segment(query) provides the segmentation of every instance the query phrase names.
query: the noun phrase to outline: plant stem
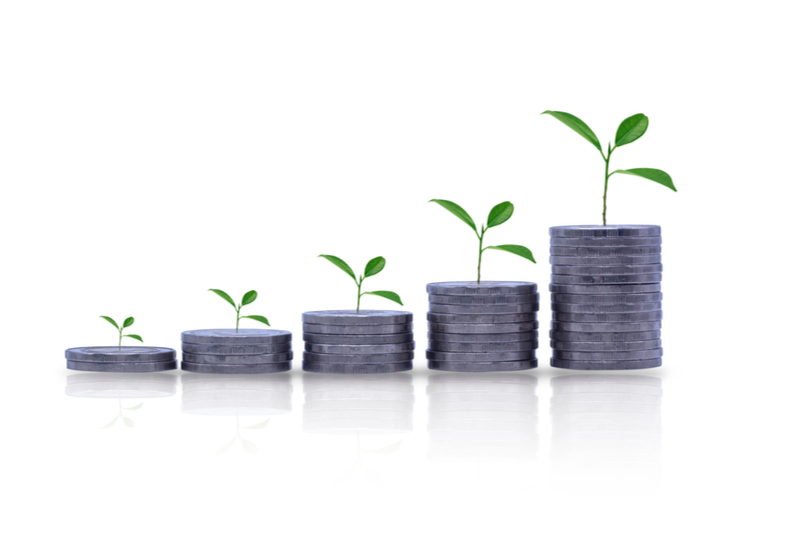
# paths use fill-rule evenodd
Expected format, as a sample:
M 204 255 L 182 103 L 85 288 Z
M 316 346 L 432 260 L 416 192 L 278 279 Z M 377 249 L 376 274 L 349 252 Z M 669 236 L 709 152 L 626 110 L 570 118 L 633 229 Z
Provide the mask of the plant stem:
M 236 326 L 236 333 L 238 333 L 239 324 L 240 316 L 239 317 L 240 313 L 241 306 L 237 307 Z
M 360 312 L 360 299 L 362 295 L 361 290 L 361 283 L 363 282 L 363 278 L 361 278 L 361 281 L 357 282 L 358 293 L 356 310 L 357 314 Z
M 482 254 L 483 250 L 482 243 L 483 237 L 485 233 L 485 229 L 482 229 L 481 235 L 478 235 L 479 241 L 479 255 L 477 271 L 477 284 L 480 284 L 481 276 L 481 270 Z
M 121 350 L 121 346 L 122 332 L 123 328 L 120 328 L 119 331 L 119 335 L 118 350 L 122 351 Z
M 605 178 L 603 200 L 603 211 L 602 216 L 603 222 L 603 226 L 607 225 L 606 219 L 607 207 L 607 194 L 609 178 L 610 177 L 609 170 L 610 158 L 612 154 L 616 147 L 612 148 L 609 142 L 608 151 L 608 155 L 606 156 L 601 153 L 605 161 Z

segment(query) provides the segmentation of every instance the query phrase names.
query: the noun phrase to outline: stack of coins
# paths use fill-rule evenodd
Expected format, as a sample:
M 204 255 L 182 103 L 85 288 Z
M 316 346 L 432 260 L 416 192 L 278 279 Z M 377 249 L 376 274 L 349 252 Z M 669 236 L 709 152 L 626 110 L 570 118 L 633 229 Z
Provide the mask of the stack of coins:
M 509 371 L 532 369 L 537 366 L 535 350 L 538 346 L 538 324 L 536 320 L 539 303 L 537 284 L 528 282 L 504 282 L 486 281 L 481 283 L 473 282 L 444 282 L 427 284 L 429 298 L 428 329 L 428 349 L 426 353 L 429 369 L 466 372 Z
M 311 372 L 343 374 L 370 374 L 412 370 L 414 353 L 413 328 L 413 313 L 404 311 L 362 310 L 360 311 L 320 311 L 303 313 L 303 338 L 305 345 L 303 356 L 303 370 Z
M 550 287 L 552 312 L 551 345 L 553 349 L 551 366 L 579 370 L 618 370 L 660 367 L 662 359 L 660 332 L 662 315 L 661 306 L 661 231 L 659 226 L 631 225 L 627 226 L 563 226 L 550 228 L 552 274 Z
M 184 371 L 217 374 L 257 374 L 289 371 L 293 357 L 290 332 L 281 330 L 259 329 L 239 329 L 237 333 L 234 329 L 209 329 L 183 332 L 181 336 L 183 356 L 181 366 Z
M 152 372 L 172 370 L 177 369 L 176 351 L 169 348 L 123 346 L 121 347 L 87 347 L 66 349 L 65 355 L 67 362 L 67 368 L 72 370 L 106 372 Z

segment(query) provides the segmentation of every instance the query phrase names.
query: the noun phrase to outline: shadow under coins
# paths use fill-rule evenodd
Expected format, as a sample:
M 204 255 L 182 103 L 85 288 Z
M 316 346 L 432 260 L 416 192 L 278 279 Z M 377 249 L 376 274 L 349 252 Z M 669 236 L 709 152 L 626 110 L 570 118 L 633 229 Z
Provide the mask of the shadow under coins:
M 658 491 L 661 479 L 661 423 L 662 381 L 659 377 L 622 374 L 580 374 L 551 378 L 552 395 L 550 411 L 552 422 L 552 448 L 551 453 L 552 479 L 555 487 L 573 491 L 597 493 L 598 489 L 606 493 L 642 493 Z

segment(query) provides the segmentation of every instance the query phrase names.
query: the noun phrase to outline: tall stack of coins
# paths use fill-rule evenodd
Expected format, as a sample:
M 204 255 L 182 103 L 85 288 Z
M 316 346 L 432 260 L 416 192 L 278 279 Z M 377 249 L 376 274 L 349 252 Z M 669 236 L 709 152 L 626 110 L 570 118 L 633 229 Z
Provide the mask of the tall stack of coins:
M 426 353 L 429 369 L 468 372 L 507 371 L 532 369 L 537 366 L 535 351 L 538 346 L 538 323 L 536 319 L 539 303 L 539 297 L 536 284 L 527 282 L 505 282 L 485 281 L 480 283 L 474 282 L 444 282 L 427 284 L 429 298 L 428 329 L 428 349 Z
M 170 348 L 125 346 L 119 347 L 87 347 L 67 349 L 65 353 L 67 368 L 72 370 L 104 372 L 152 372 L 172 370 L 177 368 L 176 351 Z
M 289 331 L 265 329 L 239 329 L 237 333 L 234 329 L 208 329 L 183 332 L 181 336 L 183 357 L 181 367 L 184 371 L 215 374 L 257 374 L 287 371 L 291 369 L 293 354 L 291 344 L 292 335 Z
M 662 361 L 660 333 L 662 314 L 661 305 L 662 295 L 661 230 L 659 226 L 643 225 L 621 226 L 562 226 L 550 228 L 552 277 L 550 286 L 552 315 L 551 332 L 552 366 L 578 370 L 620 370 L 659 367 Z
M 371 374 L 412 370 L 414 353 L 413 326 L 413 314 L 405 311 L 362 310 L 360 311 L 320 311 L 303 313 L 303 338 L 305 345 L 303 356 L 303 370 L 311 372 L 343 374 Z

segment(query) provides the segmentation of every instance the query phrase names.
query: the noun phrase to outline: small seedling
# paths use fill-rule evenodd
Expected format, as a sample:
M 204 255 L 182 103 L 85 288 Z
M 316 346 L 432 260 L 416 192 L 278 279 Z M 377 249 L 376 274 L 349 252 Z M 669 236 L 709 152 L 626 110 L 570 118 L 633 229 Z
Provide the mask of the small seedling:
M 129 317 L 125 319 L 121 327 L 111 318 L 107 316 L 99 316 L 107 321 L 118 330 L 119 335 L 118 342 L 118 349 L 122 350 L 121 349 L 121 342 L 123 337 L 128 337 L 143 342 L 142 336 L 130 334 L 123 335 L 123 330 L 128 327 L 132 326 L 134 323 L 134 317 Z
M 232 305 L 236 311 L 236 332 L 238 333 L 240 318 L 246 318 L 260 322 L 270 327 L 269 321 L 264 316 L 256 315 L 240 316 L 240 311 L 243 306 L 253 303 L 257 297 L 257 293 L 254 289 L 245 293 L 240 304 L 237 306 L 233 300 L 228 294 L 221 290 L 215 289 L 209 289 L 209 291 L 213 292 Z
M 322 254 L 318 257 L 323 257 L 338 267 L 346 273 L 355 281 L 358 290 L 356 312 L 360 312 L 360 300 L 363 295 L 376 295 L 394 301 L 402 306 L 403 304 L 399 295 L 391 291 L 378 291 L 362 292 L 362 283 L 368 277 L 376 275 L 384 269 L 386 261 L 383 257 L 376 257 L 370 260 L 366 266 L 363 274 L 357 277 L 349 265 L 345 261 L 335 256 Z
M 500 250 L 515 254 L 536 263 L 531 250 L 524 246 L 512 244 L 483 247 L 483 241 L 485 233 L 488 229 L 499 225 L 510 219 L 514 211 L 514 205 L 510 202 L 503 202 L 493 207 L 484 226 L 482 223 L 480 232 L 479 232 L 472 218 L 465 210 L 455 203 L 445 200 L 437 199 L 433 199 L 429 201 L 439 204 L 464 222 L 474 231 L 479 241 L 479 248 L 477 272 L 477 283 L 480 285 L 482 256 L 483 252 L 489 249 L 493 249 Z
M 609 164 L 611 155 L 618 147 L 632 143 L 644 135 L 649 125 L 648 117 L 640 113 L 629 117 L 622 121 L 617 130 L 613 149 L 609 141 L 607 153 L 604 153 L 601 145 L 595 133 L 580 119 L 575 116 L 565 112 L 553 111 L 546 111 L 541 114 L 548 114 L 553 116 L 583 137 L 599 150 L 605 163 L 605 181 L 604 185 L 602 218 L 604 227 L 606 223 L 608 182 L 611 175 L 619 173 L 637 176 L 651 180 L 677 192 L 671 177 L 664 171 L 651 168 L 636 168 L 624 170 L 620 169 L 609 173 Z

